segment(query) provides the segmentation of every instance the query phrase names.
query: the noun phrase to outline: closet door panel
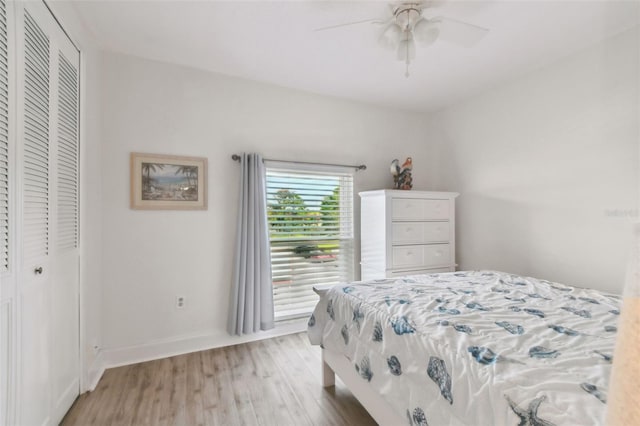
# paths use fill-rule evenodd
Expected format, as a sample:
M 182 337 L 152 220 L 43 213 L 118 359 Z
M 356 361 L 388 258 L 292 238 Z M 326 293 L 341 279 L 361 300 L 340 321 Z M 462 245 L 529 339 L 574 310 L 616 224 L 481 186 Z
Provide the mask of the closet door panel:
M 42 1 L 10 2 L 0 0 L 0 424 L 48 425 L 58 424 L 79 393 L 80 362 L 79 337 L 79 120 L 79 53 Z
M 21 411 L 19 424 L 28 425 L 43 425 L 51 423 L 50 415 L 51 399 L 50 385 L 51 381 L 51 370 L 49 349 L 52 343 L 50 339 L 51 331 L 51 325 L 49 320 L 51 313 L 49 288 L 45 283 L 47 276 L 44 274 L 36 279 L 32 279 L 26 287 L 22 289 L 20 298 L 21 318 L 21 330 L 22 340 L 20 361 L 22 365 L 20 382 L 21 392 L 19 400 Z
M 55 89 L 53 96 L 56 109 L 52 134 L 55 143 L 53 164 L 55 164 L 52 182 L 55 199 L 53 214 L 55 221 L 52 251 L 53 295 L 53 320 L 52 337 L 57 344 L 52 347 L 53 385 L 53 421 L 58 423 L 72 404 L 79 392 L 79 370 L 80 360 L 78 316 L 79 308 L 79 255 L 78 251 L 79 233 L 79 143 L 78 135 L 79 97 L 79 56 L 73 45 L 58 39 L 52 54 L 55 56 Z
M 78 299 L 79 281 L 78 277 L 79 265 L 78 257 L 73 253 L 67 253 L 58 257 L 51 267 L 52 277 L 52 286 L 51 303 L 53 315 L 51 319 L 51 334 L 52 344 L 50 352 L 51 364 L 52 409 L 52 424 L 58 424 L 71 406 L 79 393 L 79 354 Z
M 23 54 L 18 65 L 19 85 L 23 99 L 18 103 L 21 149 L 22 238 L 23 244 L 22 256 L 21 299 L 22 342 L 21 419 L 24 424 L 58 424 L 79 393 L 80 362 L 79 357 L 79 260 L 78 240 L 79 234 L 78 160 L 79 54 L 42 2 L 24 2 L 17 14 L 21 27 Z M 36 376 L 30 372 L 36 362 L 40 368 Z
M 20 367 L 19 392 L 19 424 L 43 425 L 51 423 L 51 411 L 52 399 L 51 386 L 52 306 L 51 272 L 49 263 L 50 213 L 50 86 L 50 40 L 44 5 L 33 2 L 16 6 L 16 23 L 18 43 L 17 67 L 18 93 L 16 106 L 18 117 L 18 146 L 21 150 L 19 158 L 21 171 L 20 175 L 22 231 L 21 271 L 18 288 L 19 293 Z

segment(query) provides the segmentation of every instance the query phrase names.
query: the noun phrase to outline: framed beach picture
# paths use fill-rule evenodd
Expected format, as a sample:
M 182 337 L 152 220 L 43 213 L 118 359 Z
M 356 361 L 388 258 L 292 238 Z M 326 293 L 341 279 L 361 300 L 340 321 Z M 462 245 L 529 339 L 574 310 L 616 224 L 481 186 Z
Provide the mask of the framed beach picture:
M 183 210 L 207 210 L 207 158 L 135 153 L 131 153 L 131 209 Z

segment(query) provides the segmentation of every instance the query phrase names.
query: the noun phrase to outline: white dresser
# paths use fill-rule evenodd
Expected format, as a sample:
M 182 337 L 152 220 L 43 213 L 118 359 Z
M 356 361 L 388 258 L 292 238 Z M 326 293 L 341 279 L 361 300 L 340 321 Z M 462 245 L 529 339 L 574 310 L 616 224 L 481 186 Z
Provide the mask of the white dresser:
M 417 274 L 454 271 L 456 266 L 455 259 L 455 198 L 460 194 L 449 192 L 438 192 L 393 190 L 360 191 L 361 203 L 361 280 Z

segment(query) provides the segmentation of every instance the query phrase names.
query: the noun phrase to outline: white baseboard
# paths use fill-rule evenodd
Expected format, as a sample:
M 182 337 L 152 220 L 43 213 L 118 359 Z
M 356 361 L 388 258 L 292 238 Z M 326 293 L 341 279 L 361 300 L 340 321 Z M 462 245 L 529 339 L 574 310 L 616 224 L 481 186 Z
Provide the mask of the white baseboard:
M 92 363 L 87 372 L 87 379 L 85 384 L 84 382 L 84 389 L 81 389 L 81 393 L 94 391 L 99 381 L 102 377 L 106 368 L 102 351 L 99 351 L 96 356 Z
M 307 318 L 300 320 L 290 321 L 276 325 L 275 329 L 242 336 L 230 336 L 226 332 L 197 334 L 178 336 L 126 347 L 105 349 L 101 350 L 103 369 L 111 368 L 164 358 L 194 352 L 255 341 L 305 331 L 307 327 Z
M 79 388 L 79 384 L 80 380 L 77 378 L 64 390 L 54 403 L 54 404 L 51 416 L 54 421 L 50 424 L 59 424 L 77 397 Z

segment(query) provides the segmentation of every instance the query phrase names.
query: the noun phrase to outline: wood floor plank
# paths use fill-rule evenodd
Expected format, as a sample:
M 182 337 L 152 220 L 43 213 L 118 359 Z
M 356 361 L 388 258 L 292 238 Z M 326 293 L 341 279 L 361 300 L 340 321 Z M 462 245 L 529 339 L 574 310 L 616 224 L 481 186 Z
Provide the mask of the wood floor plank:
M 336 409 L 331 409 L 327 410 L 326 403 L 322 395 L 325 391 L 323 387 L 318 385 L 318 380 L 309 374 L 304 361 L 287 343 L 288 339 L 285 336 L 274 339 L 279 344 L 267 346 L 277 364 L 286 378 L 292 393 L 304 408 L 308 416 L 314 425 L 333 425 L 348 424 L 348 419 L 345 419 Z
M 149 424 L 168 425 L 168 415 L 165 411 L 169 405 L 170 385 L 173 379 L 172 363 L 170 358 L 166 358 L 160 360 L 152 361 L 155 368 L 153 376 L 153 393 L 148 423 L 143 424 Z
M 271 426 L 294 424 L 303 420 L 292 418 L 287 408 L 287 403 L 280 394 L 279 389 L 280 384 L 278 378 L 273 376 L 272 370 L 269 364 L 272 362 L 268 355 L 259 351 L 259 342 L 252 342 L 242 348 L 236 347 L 236 351 L 241 351 L 247 355 L 244 362 L 244 368 L 250 369 L 250 373 L 245 384 L 238 383 L 234 383 L 234 386 L 238 385 L 248 387 L 252 403 L 257 420 L 257 424 L 262 425 Z
M 137 365 L 140 371 L 138 376 L 137 389 L 138 389 L 133 402 L 131 421 L 126 423 L 133 424 L 141 424 L 148 423 L 150 420 L 151 409 L 153 400 L 153 373 L 156 369 L 157 362 L 152 362 L 144 363 Z
M 113 369 L 113 371 L 105 372 L 105 374 L 110 373 L 114 376 L 108 387 L 105 391 L 104 396 L 105 396 L 103 405 L 98 404 L 98 409 L 95 413 L 96 421 L 101 421 L 97 419 L 100 419 L 106 424 L 114 425 L 117 424 L 116 417 L 119 411 L 120 404 L 128 397 L 123 390 L 127 389 L 127 384 L 130 378 L 131 370 L 135 367 L 129 366 Z
M 240 424 L 255 425 L 259 423 L 252 402 L 251 391 L 251 387 L 256 385 L 250 376 L 254 375 L 253 369 L 247 362 L 245 358 L 246 345 L 240 345 L 224 348 L 231 373 L 231 389 L 238 412 Z
M 232 390 L 232 379 L 225 349 L 218 350 L 211 350 L 203 352 L 203 372 L 205 376 L 204 391 L 205 400 L 204 405 L 205 413 L 205 417 L 207 424 L 212 424 L 229 425 L 240 424 L 240 418 Z
M 264 370 L 273 383 L 273 391 L 276 392 L 281 403 L 280 408 L 288 412 L 289 418 L 297 424 L 301 426 L 312 426 L 313 422 L 291 388 L 288 382 L 289 376 L 288 371 L 284 371 L 278 366 L 277 361 L 270 349 L 278 344 L 276 340 L 271 339 L 267 342 L 264 341 L 256 342 L 254 355 L 260 359 L 265 361 L 263 365 Z
M 204 404 L 202 394 L 205 380 L 202 368 L 202 352 L 189 354 L 187 357 L 186 380 L 186 401 L 185 412 L 187 421 L 186 424 L 197 426 L 201 426 L 205 424 L 204 417 Z
M 249 425 L 282 426 L 375 425 L 374 421 L 342 383 L 338 380 L 335 387 L 324 389 L 321 385 L 319 347 L 310 345 L 305 332 L 251 343 L 215 349 L 107 370 L 95 390 L 78 398 L 62 422 L 63 426 L 86 425 L 212 425 L 218 426 Z
M 187 424 L 186 420 L 186 395 L 187 391 L 186 374 L 187 355 L 179 355 L 181 356 L 171 357 L 172 363 L 172 374 L 169 404 L 170 409 L 167 415 L 167 420 L 168 424 L 176 425 Z
M 324 389 L 322 396 L 330 406 L 346 419 L 348 424 L 375 425 L 375 423 L 368 413 L 348 390 L 342 381 L 336 376 L 336 386 Z M 307 368 L 309 373 L 321 384 L 322 371 L 321 366 L 322 359 L 320 347 L 310 345 L 308 338 L 306 333 L 299 333 L 291 336 L 290 340 L 285 343 L 290 351 L 296 352 L 305 360 L 304 364 Z

